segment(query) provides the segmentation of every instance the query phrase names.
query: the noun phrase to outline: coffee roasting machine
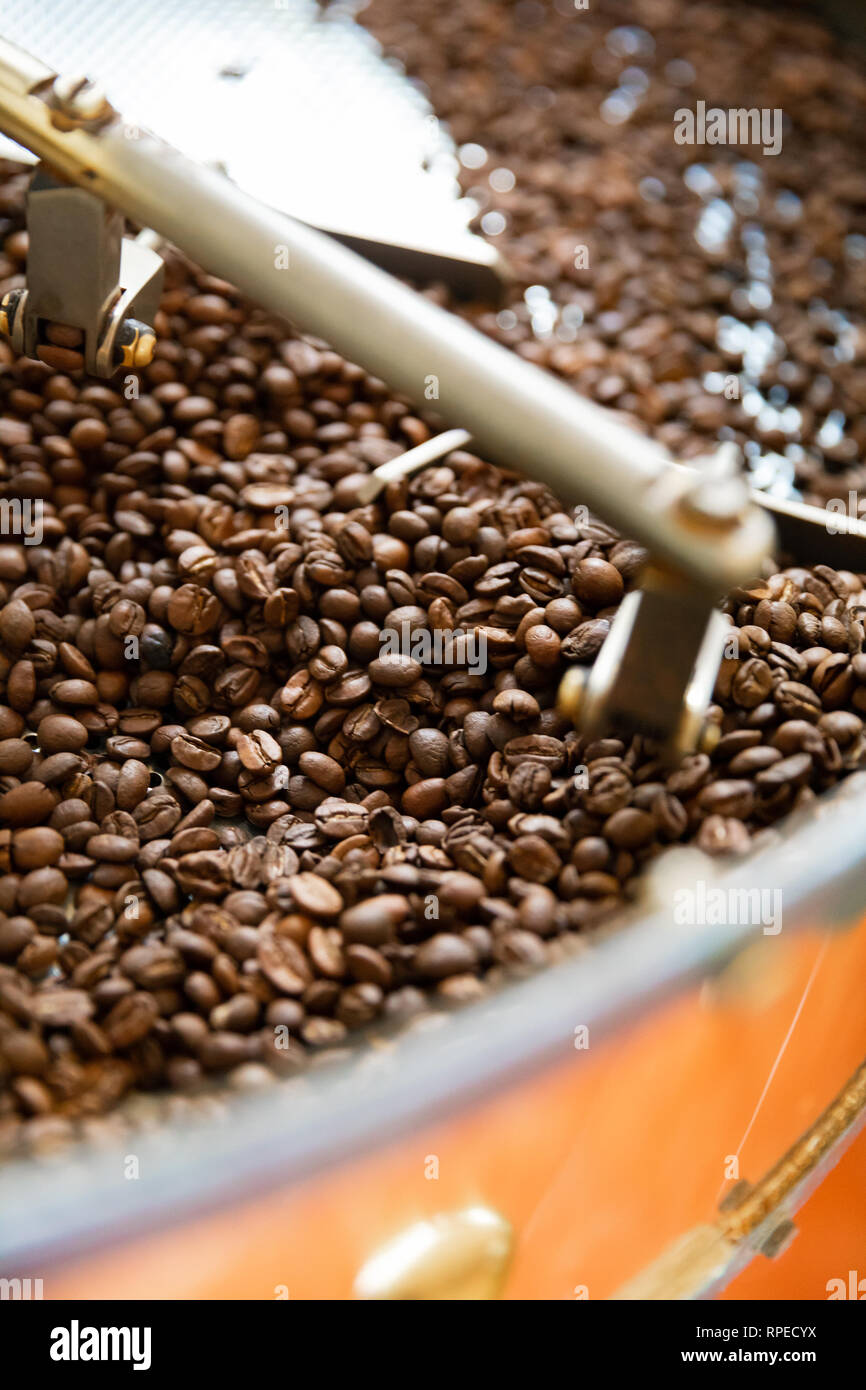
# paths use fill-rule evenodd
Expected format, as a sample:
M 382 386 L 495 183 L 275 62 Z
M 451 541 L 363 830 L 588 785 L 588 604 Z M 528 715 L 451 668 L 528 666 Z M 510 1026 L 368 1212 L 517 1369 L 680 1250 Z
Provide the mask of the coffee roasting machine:
M 716 872 L 694 851 L 676 852 L 649 875 L 633 921 L 588 952 L 448 1021 L 448 1026 L 402 1039 L 359 1073 L 350 1066 L 242 1103 L 232 1126 L 204 1121 L 141 1141 L 143 1182 L 119 1183 L 114 1155 L 81 1155 L 67 1162 L 62 1185 L 36 1165 L 8 1171 L 1 1272 L 57 1268 L 59 1290 L 111 1288 L 114 1266 L 107 1237 L 134 1239 L 141 1296 L 159 1295 L 155 1271 L 178 1261 L 167 1285 L 219 1292 L 219 1279 L 192 1271 L 185 1285 L 177 1230 L 145 1240 L 145 1233 L 173 1223 L 188 1244 L 204 1214 L 240 1200 L 261 1243 L 257 1279 L 291 1286 L 293 1296 L 318 1296 L 323 1277 L 313 1254 L 317 1221 L 345 1230 L 330 1277 L 342 1290 L 372 1297 L 492 1296 L 504 1286 L 512 1296 L 569 1297 L 586 1285 L 592 1297 L 707 1297 L 723 1286 L 758 1253 L 777 1254 L 794 1234 L 794 1213 L 866 1119 L 865 1033 L 858 1019 L 856 977 L 866 964 L 866 924 L 851 930 L 866 906 L 863 837 L 866 784 L 857 773 L 743 866 Z M 727 591 L 754 578 L 775 547 L 866 572 L 866 525 L 843 517 L 830 537 L 820 510 L 749 492 L 729 445 L 696 467 L 680 468 L 662 448 L 404 285 L 381 267 L 490 287 L 506 269 L 467 240 L 439 255 L 322 229 L 278 206 L 123 115 L 124 91 L 55 69 L 5 37 L 0 42 L 0 130 L 39 159 L 28 198 L 28 284 L 4 296 L 0 328 L 17 352 L 35 354 L 46 324 L 55 321 L 83 330 L 87 370 L 105 378 L 149 362 L 163 272 L 157 246 L 165 240 L 263 306 L 322 338 L 427 410 L 425 381 L 438 379 L 437 414 L 450 430 L 380 469 L 370 488 L 434 461 L 471 438 L 481 456 L 546 483 L 567 504 L 584 504 L 650 552 L 643 584 L 624 601 L 591 674 L 574 670 L 562 683 L 561 704 L 583 729 L 648 733 L 676 754 L 711 745 L 716 730 L 705 721 L 727 629 L 716 603 Z M 785 897 L 785 941 L 769 943 L 752 924 L 672 928 L 669 884 L 711 875 L 727 889 L 782 884 Z M 739 1153 L 743 1095 L 754 1100 L 771 1066 L 780 1074 L 743 1151 L 754 1185 L 742 1182 L 713 1214 L 719 1150 Z M 502 1152 L 517 1113 L 526 1132 L 553 1112 L 561 1119 L 546 1155 Z M 367 1264 L 371 1247 L 414 1217 L 427 1220 L 417 1241 Z M 218 1215 L 223 1257 L 241 1281 L 251 1277 L 241 1240 Z M 419 1192 L 417 1155 L 438 1154 L 445 1178 Z M 585 1062 L 574 1041 L 578 1026 L 610 1040 Z M 802 1020 L 795 1047 L 775 1056 L 794 1010 Z M 124 236 L 124 218 L 146 230 Z M 653 660 L 664 636 L 667 662 Z M 514 1260 L 510 1228 L 522 1237 Z M 24 19 L 12 37 L 28 40 Z

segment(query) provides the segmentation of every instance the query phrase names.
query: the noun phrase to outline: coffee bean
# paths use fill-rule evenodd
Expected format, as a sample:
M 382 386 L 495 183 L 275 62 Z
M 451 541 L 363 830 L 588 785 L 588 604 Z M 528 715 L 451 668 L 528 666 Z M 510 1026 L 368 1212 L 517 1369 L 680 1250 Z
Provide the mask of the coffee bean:
M 579 561 L 572 578 L 574 593 L 580 602 L 594 609 L 609 607 L 619 602 L 623 594 L 624 588 L 622 574 L 615 566 L 602 559 L 588 558 Z
M 291 895 L 300 910 L 316 918 L 333 918 L 341 912 L 343 905 L 341 894 L 324 879 L 312 873 L 305 872 L 296 875 L 289 881 Z
M 0 776 L 19 776 L 26 774 L 32 763 L 34 754 L 30 744 L 23 739 L 15 738 L 9 738 L 0 741 Z
M 264 975 L 279 992 L 289 995 L 300 995 L 311 981 L 312 973 L 304 952 L 289 935 L 273 932 L 260 935 L 257 953 L 257 959 Z
M 46 1026 L 62 1028 L 83 1023 L 90 1019 L 94 1011 L 94 1005 L 91 997 L 84 989 L 50 988 L 35 995 L 30 1006 L 30 1011 L 34 1019 Z
M 189 636 L 200 637 L 215 627 L 220 618 L 221 606 L 218 599 L 206 589 L 196 584 L 188 583 L 181 586 L 173 592 L 167 606 L 166 614 L 171 625 L 175 630 Z
M 172 758 L 186 768 L 200 772 L 210 772 L 219 767 L 222 760 L 221 753 L 203 740 L 184 732 L 172 738 L 170 748 Z
M 730 693 L 733 700 L 741 708 L 751 710 L 756 708 L 769 694 L 772 688 L 772 674 L 768 664 L 757 658 L 750 658 L 741 665 L 734 675 Z
M 367 947 L 381 946 L 394 939 L 395 928 L 410 915 L 410 907 L 406 898 L 400 895 L 385 893 L 341 912 L 339 926 L 346 941 Z
M 416 782 L 403 793 L 402 803 L 404 813 L 423 821 L 428 819 L 444 809 L 448 802 L 448 794 L 445 782 L 441 777 L 431 777 Z
M 37 826 L 45 822 L 50 816 L 60 798 L 50 788 L 37 781 L 28 781 L 0 794 L 0 822 L 13 827 Z
M 158 1006 L 153 996 L 142 991 L 138 991 L 122 996 L 109 1012 L 103 1024 L 104 1031 L 112 1047 L 122 1050 L 129 1048 L 143 1039 L 150 1033 L 158 1017 Z
M 477 963 L 475 952 L 471 945 L 462 937 L 448 933 L 439 933 L 420 945 L 414 953 L 413 964 L 414 968 L 422 978 L 437 980 L 472 969 Z
M 17 831 L 13 837 L 12 846 L 14 866 L 21 873 L 55 864 L 65 849 L 63 836 L 56 831 L 47 827 L 38 827 Z
M 79 752 L 86 747 L 88 739 L 88 730 L 79 720 L 67 715 L 48 715 L 39 722 L 37 729 L 37 742 L 42 753 L 48 755 L 59 752 Z
M 561 861 L 553 848 L 537 834 L 518 835 L 508 852 L 509 863 L 518 876 L 531 882 L 545 884 L 555 878 L 561 867 Z
M 120 810 L 132 811 L 141 803 L 147 792 L 149 786 L 150 772 L 146 764 L 138 759 L 130 757 L 124 763 L 121 769 L 115 793 L 116 804 Z
M 617 848 L 632 850 L 643 847 L 652 839 L 656 829 L 656 822 L 650 813 L 631 807 L 626 807 L 617 811 L 606 820 L 603 828 L 605 838 Z
M 239 758 L 244 767 L 255 773 L 270 773 L 282 760 L 282 750 L 278 741 L 264 729 L 256 729 L 240 736 L 236 745 Z
M 422 669 L 420 663 L 410 657 L 397 654 L 387 654 L 371 661 L 368 668 L 370 678 L 374 683 L 387 688 L 403 688 L 413 685 L 420 677 Z
M 776 688 L 774 698 L 781 717 L 788 719 L 800 719 L 816 723 L 822 712 L 821 697 L 808 687 L 800 683 L 792 681 L 783 681 Z
M 341 792 L 345 786 L 345 777 L 342 769 L 336 760 L 324 754 L 312 751 L 301 754 L 298 765 L 301 773 L 309 778 L 325 791 L 334 794 Z
M 754 800 L 754 790 L 751 782 L 743 779 L 729 779 L 713 783 L 703 789 L 698 796 L 698 804 L 701 810 L 709 815 L 720 815 L 726 817 L 734 817 L 740 820 L 747 820 L 751 814 Z
M 802 752 L 777 761 L 756 774 L 755 781 L 760 791 L 773 790 L 779 787 L 802 785 L 807 781 L 812 770 L 812 759 L 808 753 Z
M 138 841 L 114 834 L 99 834 L 90 838 L 86 845 L 86 853 L 92 858 L 107 863 L 126 863 L 135 858 L 138 852 Z
M 441 776 L 448 770 L 450 761 L 448 739 L 440 730 L 432 728 L 420 728 L 410 734 L 408 748 L 412 759 L 420 772 L 427 777 Z

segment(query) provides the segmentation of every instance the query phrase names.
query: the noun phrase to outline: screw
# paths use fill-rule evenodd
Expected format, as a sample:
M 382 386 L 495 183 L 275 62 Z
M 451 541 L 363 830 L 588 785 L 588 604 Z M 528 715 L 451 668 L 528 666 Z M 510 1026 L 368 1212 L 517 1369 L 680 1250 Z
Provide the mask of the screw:
M 740 520 L 749 501 L 749 490 L 742 478 L 732 477 L 703 479 L 680 499 L 680 507 L 689 515 L 716 528 L 725 529 L 733 527 Z
M 560 683 L 557 698 L 557 711 L 576 724 L 578 719 L 587 681 L 587 673 L 579 667 L 572 667 L 566 673 Z
M 680 499 L 680 506 L 687 514 L 716 528 L 728 529 L 740 521 L 749 502 L 749 488 L 739 471 L 740 455 L 738 448 L 730 440 L 720 444 L 713 455 L 699 462 L 699 475 L 694 484 Z
M 114 345 L 114 358 L 116 367 L 124 366 L 138 368 L 146 367 L 152 360 L 155 348 L 156 338 L 153 329 L 148 325 L 135 319 L 127 318 L 119 325 Z
M 17 289 L 7 292 L 0 300 L 0 334 L 7 339 L 11 340 L 13 336 L 17 319 L 24 303 L 27 293 L 26 289 Z
M 58 75 L 52 84 L 46 100 L 52 114 L 52 122 L 56 127 L 66 130 L 97 121 L 113 114 L 113 110 L 103 89 L 86 77 L 79 75 Z
M 766 1257 L 772 1259 L 778 1258 L 789 1246 L 798 1233 L 798 1228 L 790 1219 L 782 1219 L 769 1233 L 760 1246 L 760 1252 Z

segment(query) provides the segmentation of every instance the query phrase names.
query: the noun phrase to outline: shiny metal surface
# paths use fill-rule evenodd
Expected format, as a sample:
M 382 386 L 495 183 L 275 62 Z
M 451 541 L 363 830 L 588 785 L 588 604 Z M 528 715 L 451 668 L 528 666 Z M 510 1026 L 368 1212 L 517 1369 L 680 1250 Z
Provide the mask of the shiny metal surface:
M 455 146 L 425 97 L 340 5 L 323 10 L 312 0 L 140 0 L 131 7 L 104 0 L 4 0 L 0 17 L 2 36 L 33 52 L 59 71 L 84 73 L 96 78 L 123 112 L 127 136 L 133 140 L 139 127 L 150 129 L 198 161 L 222 169 L 237 186 L 274 207 L 339 236 L 391 269 L 452 282 L 471 293 L 494 293 L 502 265 L 493 245 L 468 231 L 475 207 L 460 194 Z M 23 151 L 4 140 L 0 153 L 19 158 Z

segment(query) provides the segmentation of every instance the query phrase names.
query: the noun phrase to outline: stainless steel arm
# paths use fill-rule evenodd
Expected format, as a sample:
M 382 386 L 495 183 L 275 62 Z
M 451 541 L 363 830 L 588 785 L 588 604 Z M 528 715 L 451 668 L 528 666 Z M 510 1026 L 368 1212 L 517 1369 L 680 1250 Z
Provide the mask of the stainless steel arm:
M 79 91 L 22 50 L 0 39 L 0 127 L 62 177 L 89 190 L 142 225 L 151 227 L 213 272 L 235 284 L 252 299 L 318 335 L 422 406 L 430 406 L 425 391 L 436 378 L 436 410 L 449 422 L 470 430 L 480 450 L 494 461 L 545 481 L 565 503 L 584 503 L 692 579 L 709 594 L 718 594 L 753 575 L 772 546 L 773 526 L 744 492 L 733 495 L 721 516 L 667 467 L 671 461 L 663 450 L 548 375 L 490 340 L 324 235 L 262 205 L 241 192 L 219 173 L 203 167 L 145 131 L 129 139 L 119 116 L 89 88 Z

